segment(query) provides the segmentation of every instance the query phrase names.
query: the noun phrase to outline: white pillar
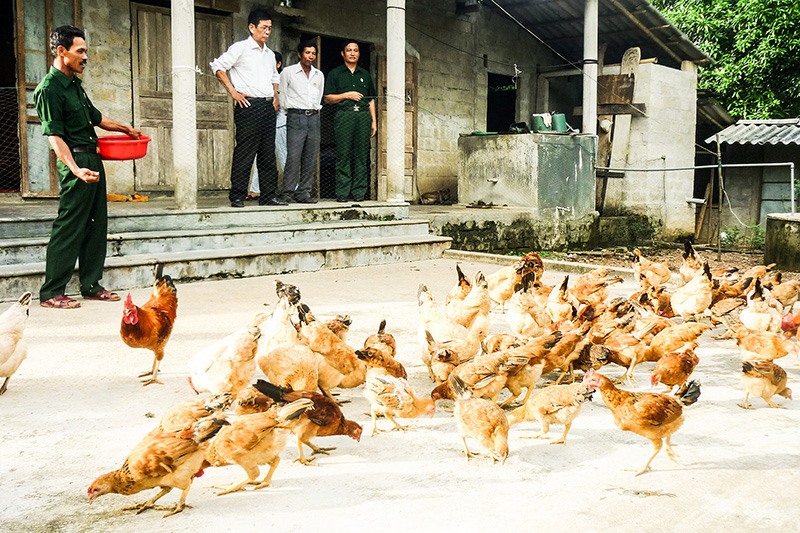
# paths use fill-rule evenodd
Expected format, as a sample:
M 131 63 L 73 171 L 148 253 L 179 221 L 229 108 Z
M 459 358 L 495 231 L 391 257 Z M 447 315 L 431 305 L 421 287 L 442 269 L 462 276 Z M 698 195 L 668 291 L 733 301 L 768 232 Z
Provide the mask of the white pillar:
M 386 117 L 387 147 L 387 202 L 404 202 L 405 160 L 405 6 L 405 0 L 387 0 L 387 67 L 386 71 L 387 83 L 387 112 Z
M 582 133 L 596 134 L 597 128 L 597 95 L 598 57 L 598 8 L 599 0 L 585 0 L 584 33 L 583 95 L 582 110 L 583 108 Z
M 171 5 L 172 95 L 172 108 L 173 120 L 172 135 L 173 157 L 173 174 L 175 181 L 175 198 L 178 209 L 193 209 L 197 207 L 197 141 L 195 83 L 195 41 L 194 4 L 193 0 L 172 0 Z

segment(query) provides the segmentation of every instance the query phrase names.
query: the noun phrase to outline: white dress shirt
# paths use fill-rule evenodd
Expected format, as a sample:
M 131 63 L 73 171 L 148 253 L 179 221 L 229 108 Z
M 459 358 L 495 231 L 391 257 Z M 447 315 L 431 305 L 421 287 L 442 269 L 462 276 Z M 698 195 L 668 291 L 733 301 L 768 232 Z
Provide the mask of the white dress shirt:
M 317 110 L 321 109 L 321 103 L 324 87 L 324 74 L 312 65 L 308 77 L 299 63 L 284 68 L 280 75 L 279 96 L 280 107 L 285 110 L 290 109 Z
M 278 84 L 280 79 L 276 65 L 275 55 L 266 45 L 260 46 L 251 36 L 244 40 L 233 43 L 228 50 L 210 63 L 211 69 L 215 73 L 221 70 L 228 71 L 230 80 L 234 88 L 240 93 L 256 97 L 272 98 L 274 94 L 273 84 Z

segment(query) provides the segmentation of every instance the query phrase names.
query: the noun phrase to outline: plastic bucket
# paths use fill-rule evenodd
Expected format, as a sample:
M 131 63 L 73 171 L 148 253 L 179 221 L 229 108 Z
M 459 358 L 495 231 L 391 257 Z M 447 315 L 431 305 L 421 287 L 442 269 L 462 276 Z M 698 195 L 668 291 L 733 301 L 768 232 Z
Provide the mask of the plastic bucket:
M 567 132 L 568 130 L 565 115 L 561 113 L 557 113 L 552 115 L 552 131 L 561 132 Z
M 546 126 L 544 121 L 544 117 L 540 115 L 532 115 L 532 130 L 535 132 L 545 132 L 552 131 L 552 126 Z

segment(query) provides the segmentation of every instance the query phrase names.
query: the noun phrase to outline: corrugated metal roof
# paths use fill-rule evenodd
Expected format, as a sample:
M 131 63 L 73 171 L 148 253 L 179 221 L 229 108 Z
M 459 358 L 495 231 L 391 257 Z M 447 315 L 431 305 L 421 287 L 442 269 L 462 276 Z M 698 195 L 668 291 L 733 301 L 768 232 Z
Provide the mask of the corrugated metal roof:
M 774 145 L 781 144 L 787 145 L 792 144 L 800 144 L 800 118 L 790 119 L 752 120 L 740 120 L 735 124 L 726 128 L 719 133 L 720 143 L 737 144 L 748 144 L 759 145 L 770 144 Z M 705 140 L 706 144 L 716 142 L 716 135 Z
M 643 58 L 657 57 L 660 63 L 678 68 L 683 60 L 688 60 L 700 65 L 711 64 L 710 58 L 676 28 L 670 24 L 658 10 L 645 0 L 599 0 L 599 42 L 606 45 L 605 64 L 619 63 L 627 48 L 640 47 Z M 583 57 L 583 33 L 585 0 L 484 0 L 483 4 L 496 8 L 495 2 L 570 62 L 581 65 Z

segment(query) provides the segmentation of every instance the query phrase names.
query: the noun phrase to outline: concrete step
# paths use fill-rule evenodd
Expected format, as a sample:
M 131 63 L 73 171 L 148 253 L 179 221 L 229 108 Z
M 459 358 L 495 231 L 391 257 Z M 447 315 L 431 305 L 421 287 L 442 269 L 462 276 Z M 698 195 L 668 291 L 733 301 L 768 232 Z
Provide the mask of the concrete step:
M 406 203 L 386 203 L 374 201 L 356 203 L 321 202 L 308 207 L 298 204 L 282 207 L 263 207 L 248 204 L 246 208 L 217 207 L 182 211 L 175 209 L 167 209 L 140 204 L 135 207 L 127 206 L 109 206 L 109 233 L 124 233 L 144 231 L 158 231 L 168 228 L 172 230 L 189 230 L 218 228 L 265 227 L 314 222 L 324 222 L 344 220 L 362 220 L 383 221 L 408 219 L 410 206 Z M 22 209 L 7 209 L 0 218 L 0 239 L 48 237 L 58 208 L 53 204 L 51 213 L 38 212 L 31 214 Z
M 217 278 L 245 277 L 370 265 L 431 259 L 440 257 L 450 245 L 450 239 L 431 235 L 413 235 L 400 237 L 376 237 L 324 242 L 292 243 L 232 248 L 221 250 L 174 251 L 107 258 L 102 285 L 111 290 L 123 290 L 151 285 L 153 281 L 153 268 L 158 263 L 163 264 L 165 273 L 173 277 L 178 283 Z M 44 279 L 45 262 L 0 266 L 0 301 L 16 300 L 25 290 L 30 290 L 36 295 Z M 79 288 L 76 274 L 68 286 L 67 294 L 74 294 Z
M 428 235 L 428 222 L 424 220 L 402 220 L 378 221 L 357 219 L 353 220 L 265 226 L 244 226 L 240 227 L 150 231 L 146 230 L 108 234 L 108 257 L 128 256 L 199 250 L 216 250 L 296 243 L 341 241 L 367 238 Z M 31 238 L 0 239 L 0 265 L 10 265 L 41 262 L 45 261 L 48 237 L 29 237 Z

